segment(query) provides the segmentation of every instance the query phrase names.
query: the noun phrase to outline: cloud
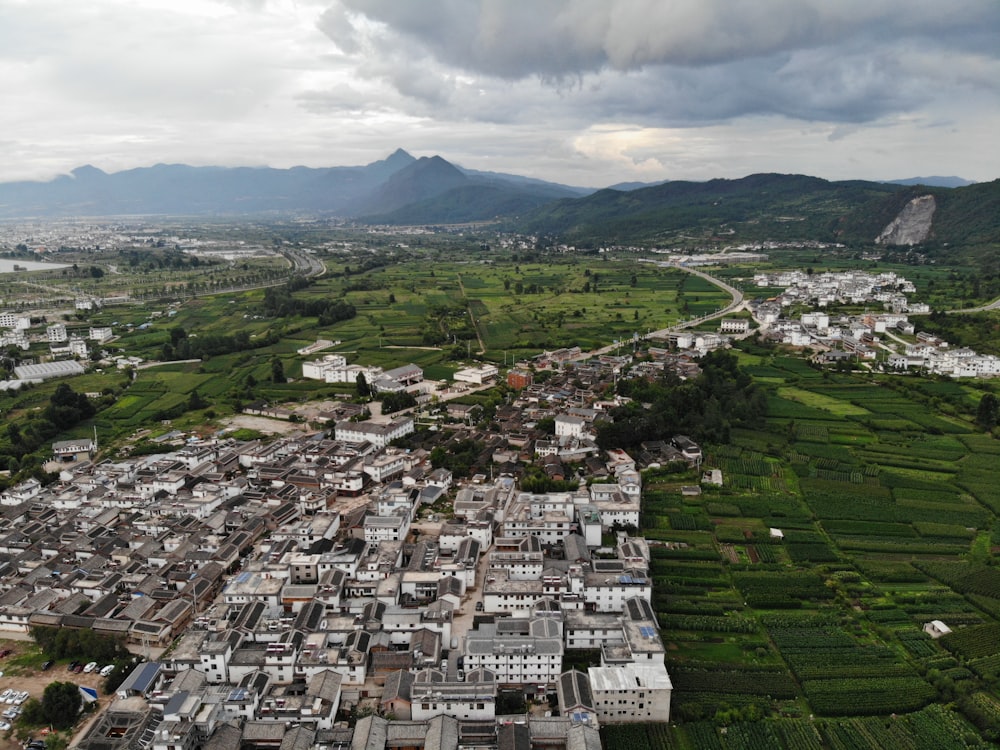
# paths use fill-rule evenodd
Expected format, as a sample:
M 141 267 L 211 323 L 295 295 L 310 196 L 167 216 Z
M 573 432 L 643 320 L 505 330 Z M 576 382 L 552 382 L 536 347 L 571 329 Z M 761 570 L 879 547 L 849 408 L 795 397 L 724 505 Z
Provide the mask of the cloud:
M 505 78 L 573 76 L 609 67 L 620 71 L 635 70 L 651 65 L 696 66 L 718 64 L 841 43 L 862 37 L 885 42 L 905 37 L 962 39 L 985 28 L 996 29 L 1000 16 L 1000 5 L 972 0 L 953 0 L 946 6 L 931 0 L 837 0 L 770 0 L 764 3 L 740 0 L 546 0 L 422 0 L 418 3 L 401 3 L 396 0 L 343 0 L 321 21 L 321 29 L 332 36 L 365 32 L 372 40 L 415 45 L 445 64 L 478 73 Z M 365 31 L 353 22 L 351 31 L 342 25 L 348 14 L 371 22 Z
M 771 0 L 766 3 L 725 0 L 548 0 L 423 0 L 417 4 L 386 0 L 341 0 L 323 15 L 318 27 L 342 49 L 364 50 L 378 64 L 365 66 L 364 75 L 379 75 L 404 95 L 438 105 L 488 112 L 482 97 L 503 88 L 531 97 L 540 82 L 556 109 L 565 108 L 608 119 L 637 116 L 650 124 L 700 124 L 749 115 L 778 114 L 797 119 L 862 122 L 914 108 L 938 95 L 944 82 L 957 81 L 998 93 L 997 56 L 1000 51 L 1000 4 L 960 0 L 945 6 L 925 0 L 837 0 Z M 465 96 L 454 80 L 464 74 L 477 82 L 477 101 Z
M 361 164 L 384 157 L 399 145 L 419 156 L 438 154 L 472 168 L 518 172 L 592 187 L 628 179 L 736 176 L 754 171 L 792 171 L 842 177 L 906 176 L 910 171 L 990 179 L 1000 100 L 1000 3 L 980 0 L 578 0 L 268 0 L 0 0 L 0 78 L 5 84 L 0 129 L 6 142 L 0 178 L 48 177 L 89 161 L 109 171 L 168 160 L 200 164 Z

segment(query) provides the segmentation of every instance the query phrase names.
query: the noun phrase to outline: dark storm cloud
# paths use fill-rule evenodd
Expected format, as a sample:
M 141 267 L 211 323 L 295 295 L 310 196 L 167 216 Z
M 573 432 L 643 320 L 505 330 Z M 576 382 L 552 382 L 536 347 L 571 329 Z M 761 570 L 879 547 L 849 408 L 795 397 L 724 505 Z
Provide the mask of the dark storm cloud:
M 470 71 L 507 78 L 535 75 L 555 77 L 590 72 L 606 67 L 627 70 L 658 64 L 697 66 L 840 43 L 861 36 L 877 44 L 919 35 L 964 44 L 970 35 L 1000 24 L 1000 4 L 978 0 L 955 0 L 945 3 L 922 0 L 766 0 L 545 0 L 423 0 L 414 3 L 395 0 L 344 0 L 323 22 L 324 29 L 343 38 L 343 21 L 351 15 L 381 24 L 403 39 L 421 46 L 440 61 Z
M 440 106 L 451 103 L 471 116 L 490 109 L 485 97 L 501 83 L 535 79 L 560 95 L 555 106 L 579 108 L 575 114 L 610 117 L 642 116 L 649 123 L 678 124 L 718 121 L 750 114 L 778 114 L 798 119 L 861 123 L 894 111 L 906 111 L 939 94 L 937 89 L 957 82 L 996 95 L 995 66 L 983 65 L 982 73 L 964 70 L 957 62 L 976 54 L 995 64 L 1000 46 L 1000 3 L 963 0 L 946 4 L 921 0 L 770 0 L 766 2 L 731 0 L 548 0 L 424 0 L 415 3 L 390 0 L 344 0 L 321 18 L 320 28 L 343 50 L 367 49 L 382 67 L 377 73 L 404 95 Z M 477 79 L 477 102 L 462 95 L 453 78 L 464 74 Z

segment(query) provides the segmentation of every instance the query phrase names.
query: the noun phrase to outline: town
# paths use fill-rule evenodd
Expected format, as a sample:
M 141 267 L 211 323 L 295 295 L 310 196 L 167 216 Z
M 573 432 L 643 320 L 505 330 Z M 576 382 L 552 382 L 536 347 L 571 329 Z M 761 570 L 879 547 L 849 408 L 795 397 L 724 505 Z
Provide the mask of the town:
M 93 440 L 62 440 L 53 446 L 60 480 L 46 487 L 31 479 L 0 494 L 5 566 L 0 632 L 25 634 L 38 627 L 76 628 L 121 638 L 146 658 L 123 680 L 112 703 L 78 746 L 86 748 L 145 746 L 163 750 L 228 743 L 237 731 L 244 746 L 396 747 L 404 737 L 410 746 L 449 748 L 468 745 L 598 747 L 601 723 L 669 721 L 671 686 L 652 600 L 648 543 L 633 534 L 639 523 L 642 468 L 678 462 L 698 469 L 703 461 L 699 446 L 685 436 L 642 445 L 641 456 L 596 447 L 594 426 L 614 403 L 602 396 L 626 357 L 607 357 L 572 365 L 533 384 L 533 366 L 509 371 L 518 398 L 497 411 L 502 430 L 488 439 L 490 472 L 461 481 L 432 462 L 428 450 L 396 447 L 415 430 L 411 413 L 361 420 L 358 405 L 347 404 L 332 414 L 333 430 L 264 440 L 191 439 L 174 452 L 93 463 Z M 538 493 L 517 488 L 526 461 L 576 489 Z M 587 670 L 563 669 L 573 651 L 601 654 Z M 419 389 L 419 368 L 408 367 L 394 374 Z M 461 408 L 453 412 L 451 430 L 468 430 Z M 536 429 L 549 419 L 553 434 Z M 704 480 L 721 483 L 717 470 Z

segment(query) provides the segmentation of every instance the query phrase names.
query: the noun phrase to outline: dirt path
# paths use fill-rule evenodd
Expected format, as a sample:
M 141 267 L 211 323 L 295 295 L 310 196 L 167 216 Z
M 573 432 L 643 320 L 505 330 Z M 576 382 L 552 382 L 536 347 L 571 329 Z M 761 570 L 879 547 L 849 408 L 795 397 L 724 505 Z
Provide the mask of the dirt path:
M 477 354 L 481 355 L 486 354 L 486 348 L 480 333 L 479 327 L 471 306 L 460 274 L 457 275 L 458 282 L 463 298 L 467 303 L 467 308 L 471 322 L 479 344 L 479 351 Z

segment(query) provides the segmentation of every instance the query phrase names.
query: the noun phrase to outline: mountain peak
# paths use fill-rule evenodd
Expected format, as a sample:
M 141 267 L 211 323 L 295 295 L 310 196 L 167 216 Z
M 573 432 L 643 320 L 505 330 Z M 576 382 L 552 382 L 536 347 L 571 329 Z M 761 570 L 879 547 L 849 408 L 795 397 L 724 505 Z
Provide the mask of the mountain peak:
M 409 165 L 416 161 L 414 157 L 402 148 L 398 148 L 382 162 L 386 166 L 397 170 Z
M 439 155 L 429 157 L 421 157 L 412 165 L 413 169 L 424 173 L 447 174 L 457 180 L 467 180 L 465 174 L 454 165 Z
M 89 164 L 76 168 L 71 171 L 72 176 L 77 179 L 82 179 L 104 177 L 108 175 L 104 171 Z

